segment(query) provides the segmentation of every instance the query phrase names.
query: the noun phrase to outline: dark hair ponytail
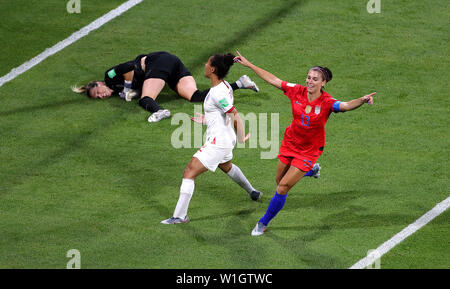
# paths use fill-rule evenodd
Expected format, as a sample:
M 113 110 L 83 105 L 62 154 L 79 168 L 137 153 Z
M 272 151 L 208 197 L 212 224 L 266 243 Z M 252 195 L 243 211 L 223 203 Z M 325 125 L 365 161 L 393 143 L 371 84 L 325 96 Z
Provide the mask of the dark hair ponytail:
M 223 79 L 227 75 L 230 68 L 234 63 L 234 61 L 235 55 L 231 54 L 232 53 L 228 53 L 226 54 L 215 54 L 211 59 L 211 66 L 216 68 L 215 72 L 214 72 L 218 77 L 219 79 Z
M 329 68 L 320 66 L 316 66 L 310 69 L 313 70 L 318 71 L 322 74 L 322 78 L 324 81 L 325 79 L 327 83 L 332 80 L 332 75 L 333 77 L 331 70 Z

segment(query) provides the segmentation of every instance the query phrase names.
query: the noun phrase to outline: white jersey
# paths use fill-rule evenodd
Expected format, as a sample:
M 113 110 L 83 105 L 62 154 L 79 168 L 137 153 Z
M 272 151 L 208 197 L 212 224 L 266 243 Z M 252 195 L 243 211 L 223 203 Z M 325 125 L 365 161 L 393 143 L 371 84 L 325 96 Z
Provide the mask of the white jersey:
M 233 101 L 233 91 L 229 83 L 223 80 L 219 85 L 211 88 L 204 102 L 204 107 L 205 119 L 207 127 L 206 136 L 206 141 L 216 145 L 222 148 L 234 148 L 236 141 L 236 135 L 232 125 L 232 120 L 225 114 L 234 108 Z

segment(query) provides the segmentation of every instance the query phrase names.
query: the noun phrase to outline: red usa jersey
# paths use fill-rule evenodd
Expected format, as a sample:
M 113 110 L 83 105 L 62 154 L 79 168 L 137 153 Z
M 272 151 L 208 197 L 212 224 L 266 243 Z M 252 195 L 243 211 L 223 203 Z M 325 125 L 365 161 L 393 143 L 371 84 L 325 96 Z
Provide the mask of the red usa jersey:
M 293 119 L 290 125 L 286 128 L 284 137 L 281 146 L 287 146 L 290 150 L 299 154 L 316 157 L 320 156 L 323 151 L 325 143 L 325 125 L 331 112 L 339 112 L 339 107 L 340 101 L 333 98 L 327 93 L 323 91 L 320 97 L 309 103 L 307 96 L 307 87 L 301 85 L 289 83 L 283 81 L 281 87 L 287 97 L 288 96 L 291 102 Z

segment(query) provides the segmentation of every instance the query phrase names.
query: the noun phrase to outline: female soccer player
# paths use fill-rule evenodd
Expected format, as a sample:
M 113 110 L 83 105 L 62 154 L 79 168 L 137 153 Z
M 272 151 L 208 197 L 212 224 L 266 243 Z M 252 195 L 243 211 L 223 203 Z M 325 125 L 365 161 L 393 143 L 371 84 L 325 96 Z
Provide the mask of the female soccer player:
M 276 171 L 277 188 L 265 214 L 258 222 L 252 231 L 251 236 L 258 236 L 264 233 L 269 223 L 283 207 L 289 190 L 308 172 L 324 150 L 325 138 L 325 125 L 331 112 L 342 112 L 354 110 L 366 103 L 372 106 L 374 93 L 346 102 L 342 102 L 333 98 L 322 89 L 332 78 L 332 73 L 328 68 L 319 66 L 312 67 L 309 71 L 306 80 L 306 86 L 286 82 L 267 71 L 253 64 L 238 52 L 235 61 L 251 69 L 264 80 L 282 91 L 290 99 L 293 113 L 293 121 L 286 129 L 280 148 L 279 160 Z
M 245 189 L 253 200 L 257 200 L 261 196 L 260 192 L 255 190 L 239 168 L 231 162 L 233 156 L 232 152 L 236 142 L 236 132 L 238 142 L 243 143 L 248 140 L 249 135 L 245 136 L 243 122 L 233 104 L 233 90 L 228 82 L 224 81 L 224 78 L 233 64 L 234 54 L 217 54 L 210 57 L 205 65 L 204 73 L 206 77 L 210 79 L 212 87 L 204 100 L 204 107 L 205 115 L 198 118 L 191 118 L 195 121 L 207 124 L 206 142 L 194 155 L 184 170 L 179 199 L 172 217 L 161 222 L 164 224 L 174 224 L 185 223 L 189 221 L 187 214 L 189 204 L 194 191 L 194 181 L 197 176 L 209 170 L 214 172 L 218 167 L 243 188 Z
M 156 122 L 161 120 L 170 116 L 170 111 L 166 109 L 162 109 L 155 100 L 167 82 L 172 90 L 176 92 L 182 97 L 192 102 L 200 102 L 204 100 L 208 92 L 207 90 L 202 92 L 198 90 L 194 79 L 189 71 L 177 56 L 163 51 L 159 52 L 152 52 L 146 55 L 144 54 L 137 56 L 135 60 L 130 61 L 117 65 L 106 70 L 105 75 L 104 82 L 98 81 L 93 81 L 82 87 L 73 87 L 72 90 L 78 93 L 86 93 L 89 97 L 102 99 L 110 97 L 113 93 L 118 94 L 127 101 L 131 101 L 131 99 L 138 95 L 136 90 L 141 91 L 141 97 L 139 101 L 139 105 L 148 111 L 152 113 L 148 119 L 149 122 Z M 232 85 L 233 89 L 246 88 L 251 89 L 257 92 L 258 88 L 255 83 L 251 81 L 249 77 L 244 75 Z

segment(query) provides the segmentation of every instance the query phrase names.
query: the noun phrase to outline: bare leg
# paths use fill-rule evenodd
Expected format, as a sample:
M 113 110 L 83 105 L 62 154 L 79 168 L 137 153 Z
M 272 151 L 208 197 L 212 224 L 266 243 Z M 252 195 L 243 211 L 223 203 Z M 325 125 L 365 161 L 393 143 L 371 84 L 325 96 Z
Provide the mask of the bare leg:
M 145 80 L 143 84 L 141 98 L 145 97 L 146 96 L 151 98 L 155 101 L 157 97 L 163 88 L 164 88 L 165 82 L 164 80 L 157 78 L 150 78 Z
M 290 166 L 286 173 L 284 175 L 279 182 L 277 188 L 277 193 L 281 195 L 286 195 L 293 186 L 307 173 L 293 166 Z
M 204 167 L 202 163 L 195 157 L 193 157 L 186 167 L 183 174 L 183 178 L 186 179 L 194 179 L 199 175 L 207 171 L 208 169 Z
M 281 180 L 284 176 L 290 167 L 290 165 L 287 165 L 282 162 L 279 160 L 278 159 L 278 163 L 276 171 L 276 180 L 277 186 Z
M 192 76 L 186 76 L 181 78 L 178 82 L 176 86 L 177 91 L 179 95 L 189 101 L 190 101 L 192 96 L 194 92 L 198 90 L 195 80 Z

